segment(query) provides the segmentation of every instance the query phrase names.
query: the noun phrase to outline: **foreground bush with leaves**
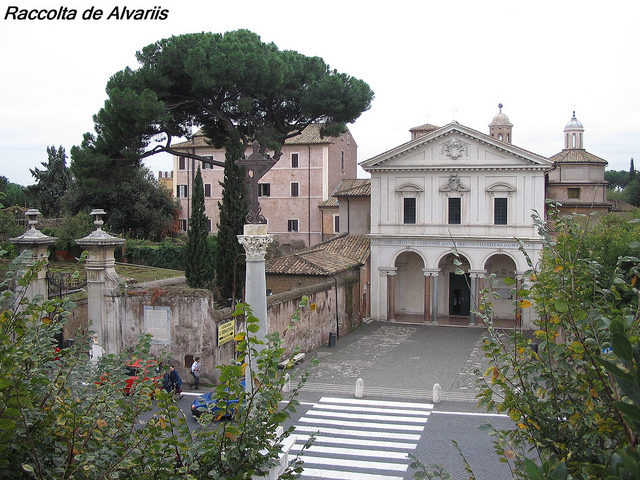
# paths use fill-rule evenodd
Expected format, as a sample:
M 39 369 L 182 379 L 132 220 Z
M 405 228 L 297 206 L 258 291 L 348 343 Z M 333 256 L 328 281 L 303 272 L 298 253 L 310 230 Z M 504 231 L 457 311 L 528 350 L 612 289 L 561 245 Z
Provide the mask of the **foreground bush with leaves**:
M 257 340 L 254 334 L 259 330 L 258 321 L 247 304 L 239 304 L 234 315 L 246 317 L 246 332 L 237 333 L 237 357 L 228 365 L 221 366 L 220 384 L 217 389 L 219 413 L 204 413 L 199 417 L 200 427 L 194 432 L 195 448 L 189 452 L 186 462 L 191 465 L 198 478 L 209 478 L 233 480 L 248 479 L 268 474 L 269 468 L 278 462 L 282 443 L 293 431 L 293 426 L 279 433 L 278 428 L 295 411 L 299 403 L 296 399 L 299 390 L 307 380 L 309 373 L 308 369 L 303 373 L 300 381 L 285 402 L 283 388 L 288 379 L 287 372 L 294 366 L 291 359 L 283 369 L 278 366 L 285 354 L 285 350 L 282 346 L 282 339 L 294 322 L 298 320 L 299 308 L 281 337 L 277 332 L 268 334 L 264 342 Z M 302 470 L 302 462 L 299 454 L 278 478 L 287 479 L 298 478 Z M 234 405 L 233 421 L 217 422 L 227 410 L 228 402 Z M 304 297 L 301 306 L 307 305 Z M 299 352 L 295 350 L 289 358 Z
M 238 395 L 240 408 L 233 422 L 216 422 L 205 414 L 198 429 L 190 430 L 184 415 L 170 395 L 158 388 L 152 378 L 140 378 L 128 395 L 124 392 L 127 376 L 123 368 L 132 358 L 149 360 L 150 336 L 142 337 L 132 352 L 120 355 L 108 355 L 93 363 L 89 358 L 91 334 L 79 331 L 72 346 L 59 350 L 56 339 L 74 307 L 73 303 L 65 299 L 44 300 L 39 296 L 30 301 L 23 294 L 43 264 L 21 268 L 22 255 L 12 265 L 0 302 L 0 478 L 15 479 L 205 479 L 248 479 L 268 472 L 269 467 L 277 461 L 281 442 L 291 430 L 275 435 L 276 427 L 296 408 L 294 397 L 280 409 L 286 369 L 280 371 L 277 365 L 283 352 L 278 334 L 269 335 L 267 344 L 262 345 L 251 335 L 257 327 L 257 321 L 246 305 L 237 311 L 238 316 L 246 312 L 249 333 L 238 336 L 238 359 L 221 368 L 228 395 Z M 244 372 L 248 359 L 254 359 L 256 367 L 252 371 L 253 389 L 246 393 L 234 387 Z M 294 461 L 280 478 L 296 478 L 301 468 L 299 459 Z M 167 365 L 169 358 L 158 358 L 158 365 Z
M 525 284 L 512 292 L 517 301 L 516 308 L 535 308 L 539 317 L 533 338 L 522 331 L 501 331 L 493 328 L 490 302 L 491 288 L 487 289 L 481 314 L 489 326 L 489 336 L 483 348 L 493 364 L 483 375 L 485 385 L 480 397 L 480 404 L 507 413 L 516 424 L 515 430 L 494 431 L 496 452 L 512 464 L 514 477 L 540 479 L 640 478 L 638 443 L 640 411 L 639 292 L 637 287 L 640 259 L 628 254 L 618 258 L 613 275 L 601 276 L 603 266 L 589 255 L 590 239 L 589 217 L 562 218 L 552 211 L 551 218 L 554 235 L 549 235 L 546 224 L 539 218 L 535 218 L 545 245 L 542 260 L 525 275 Z M 638 245 L 629 244 L 626 252 L 632 253 Z M 603 278 L 614 279 L 605 284 Z

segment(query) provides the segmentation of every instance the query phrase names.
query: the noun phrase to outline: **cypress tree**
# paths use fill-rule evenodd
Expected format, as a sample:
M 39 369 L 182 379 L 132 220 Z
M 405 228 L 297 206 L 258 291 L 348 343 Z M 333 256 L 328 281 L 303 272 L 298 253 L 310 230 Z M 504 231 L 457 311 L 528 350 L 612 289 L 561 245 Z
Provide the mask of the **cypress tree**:
M 217 251 L 215 257 L 216 285 L 223 299 L 230 298 L 234 295 L 234 276 L 235 278 L 235 298 L 240 298 L 244 284 L 245 277 L 244 258 L 238 255 L 244 254 L 244 249 L 237 240 L 237 235 L 243 235 L 243 226 L 246 222 L 246 216 L 248 212 L 249 202 L 246 186 L 246 168 L 236 165 L 236 161 L 244 156 L 240 136 L 234 131 L 226 141 L 225 146 L 226 152 L 225 156 L 224 179 L 220 184 L 222 188 L 222 202 L 218 203 L 220 215 L 217 238 Z
M 204 193 L 203 183 L 200 168 L 198 168 L 194 183 L 192 195 L 192 211 L 189 224 L 185 263 L 185 275 L 189 286 L 193 288 L 210 288 L 213 280 L 213 263 L 212 252 L 208 237 L 209 231 L 207 218 L 205 214 Z

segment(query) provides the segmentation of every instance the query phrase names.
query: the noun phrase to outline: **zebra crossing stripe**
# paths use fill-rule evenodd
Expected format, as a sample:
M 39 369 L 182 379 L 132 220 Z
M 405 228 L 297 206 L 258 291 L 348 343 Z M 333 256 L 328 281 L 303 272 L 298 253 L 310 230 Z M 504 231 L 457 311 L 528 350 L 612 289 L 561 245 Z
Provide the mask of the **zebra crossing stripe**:
M 316 404 L 313 410 L 334 410 L 338 409 L 341 411 L 347 411 L 363 413 L 369 412 L 370 413 L 380 413 L 389 416 L 390 412 L 389 408 L 385 408 L 367 407 L 346 405 L 324 404 Z M 393 416 L 416 415 L 430 415 L 432 408 L 427 409 L 411 409 L 393 410 Z
M 353 439 L 349 437 L 364 437 L 371 438 L 377 432 L 367 431 L 336 428 L 328 428 L 322 427 L 320 432 L 319 426 L 311 426 L 299 425 L 295 427 L 295 433 L 309 433 L 311 434 L 319 432 L 325 435 L 333 435 L 345 437 L 343 439 L 343 443 L 348 443 Z M 384 439 L 413 441 L 417 442 L 420 438 L 421 434 L 412 434 L 393 432 L 384 432 Z M 415 448 L 415 443 L 412 447 Z
M 330 397 L 324 397 L 319 400 L 319 404 L 326 403 L 343 404 L 347 405 L 370 406 L 378 407 L 409 408 L 429 410 L 433 409 L 434 404 L 425 404 L 410 402 L 386 401 L 345 398 Z
M 403 472 L 407 469 L 407 465 L 398 463 L 394 464 L 364 460 L 349 459 L 309 456 L 305 454 L 302 457 L 305 463 L 310 463 L 314 465 L 324 465 L 332 467 L 342 467 L 368 469 L 374 469 L 388 471 L 399 471 Z M 303 476 L 306 472 L 306 468 L 303 473 Z
M 305 423 L 319 425 L 329 425 L 352 428 L 367 428 L 381 430 L 419 431 L 424 430 L 424 425 L 413 425 L 391 424 L 382 424 L 371 422 L 365 422 L 349 421 L 319 418 L 312 418 L 304 417 L 299 420 Z M 370 432 L 371 435 L 376 432 Z
M 415 417 L 406 417 L 396 418 L 392 416 L 390 417 L 389 413 L 382 415 L 377 415 L 366 413 L 356 413 L 327 411 L 317 410 L 319 411 L 311 410 L 306 414 L 314 416 L 338 418 L 356 420 L 369 420 L 390 421 L 399 422 L 422 423 L 426 422 L 430 413 L 425 414 L 425 416 Z
M 346 478 L 344 471 L 332 471 L 317 469 L 309 469 L 305 468 L 304 470 L 303 477 L 308 478 L 313 478 L 318 477 L 335 480 L 343 480 L 347 478 L 350 480 L 403 480 L 403 477 L 384 475 L 350 472 Z
M 380 459 L 385 459 L 407 460 L 407 452 L 398 452 L 376 449 L 362 449 L 350 448 L 349 454 L 361 457 L 372 457 Z M 312 455 L 317 453 L 337 455 L 345 455 L 345 447 L 336 447 L 316 445 L 314 442 L 305 452 L 305 458 L 308 458 L 308 455 Z M 350 445 L 352 448 L 354 445 Z
M 404 477 L 393 476 L 395 472 L 407 472 L 409 464 L 408 453 L 415 449 L 433 409 L 433 404 L 425 404 L 408 402 L 384 401 L 345 398 L 323 397 L 299 419 L 295 428 L 297 442 L 291 450 L 299 452 L 312 434 L 316 437 L 314 443 L 302 452 L 303 468 L 302 479 L 322 478 L 332 480 L 400 480 Z
M 399 442 L 376 440 L 370 440 L 358 438 L 348 438 L 350 439 L 332 437 L 323 435 L 315 435 L 315 442 L 325 444 L 335 444 L 344 445 L 347 440 L 350 446 L 361 447 L 383 448 L 387 450 L 391 449 L 402 450 L 414 450 L 417 444 L 413 443 Z M 311 435 L 302 434 L 297 434 L 297 440 L 302 443 L 306 443 Z

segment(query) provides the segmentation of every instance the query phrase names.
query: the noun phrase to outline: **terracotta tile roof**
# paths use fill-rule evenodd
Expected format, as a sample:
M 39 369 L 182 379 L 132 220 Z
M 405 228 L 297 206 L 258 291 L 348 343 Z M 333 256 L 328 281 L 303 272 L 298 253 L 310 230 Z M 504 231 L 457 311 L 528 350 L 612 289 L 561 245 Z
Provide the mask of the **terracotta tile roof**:
M 608 201 L 611 203 L 611 210 L 615 212 L 631 211 L 636 209 L 636 207 L 631 204 L 628 203 L 618 199 L 613 199 Z
M 318 206 L 319 208 L 332 207 L 338 207 L 339 205 L 338 200 L 337 198 L 332 196 L 328 199 L 324 201 L 319 203 Z
M 311 124 L 302 131 L 302 133 L 285 141 L 285 145 L 327 144 L 334 143 L 335 138 L 331 137 L 326 137 L 322 138 L 320 135 L 321 124 Z M 172 148 L 177 149 L 183 149 L 195 147 L 203 147 L 210 146 L 207 138 L 200 128 L 194 135 L 192 139 L 171 145 Z
M 208 142 L 208 138 L 202 134 L 202 130 L 198 130 L 194 136 L 189 140 L 175 144 L 170 145 L 174 149 L 183 149 L 197 147 L 212 147 Z
M 556 163 L 586 163 L 608 165 L 607 161 L 582 149 L 565 149 L 548 159 Z
M 440 127 L 428 123 L 426 124 L 414 127 L 409 129 L 410 132 L 419 131 L 426 131 L 426 132 L 438 130 Z
M 302 133 L 294 137 L 285 140 L 285 145 L 295 145 L 318 144 L 330 144 L 335 142 L 335 137 L 325 137 L 323 139 L 320 135 L 321 124 L 311 124 L 302 131 Z
M 338 186 L 332 195 L 333 197 L 348 196 L 364 196 L 371 197 L 371 183 L 370 179 L 344 179 Z
M 266 273 L 271 274 L 304 275 L 318 275 L 325 276 L 339 273 L 364 264 L 370 253 L 370 240 L 364 235 L 350 235 L 344 234 L 317 245 L 305 249 L 290 255 L 271 260 L 266 263 Z

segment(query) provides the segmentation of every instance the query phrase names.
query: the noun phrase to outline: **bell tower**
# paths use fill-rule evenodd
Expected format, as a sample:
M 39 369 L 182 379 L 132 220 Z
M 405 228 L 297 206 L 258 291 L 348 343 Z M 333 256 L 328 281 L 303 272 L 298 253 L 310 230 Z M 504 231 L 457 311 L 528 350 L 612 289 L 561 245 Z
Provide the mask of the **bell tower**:
M 499 109 L 499 113 L 494 117 L 492 121 L 489 125 L 489 133 L 491 137 L 506 143 L 512 143 L 512 130 L 513 124 L 508 120 L 510 119 L 506 115 L 502 113 L 502 109 L 503 105 L 501 103 L 498 105 Z
M 565 125 L 564 131 L 565 140 L 564 144 L 564 149 L 584 149 L 583 137 L 584 131 L 584 127 L 576 118 L 574 109 L 572 119 Z

